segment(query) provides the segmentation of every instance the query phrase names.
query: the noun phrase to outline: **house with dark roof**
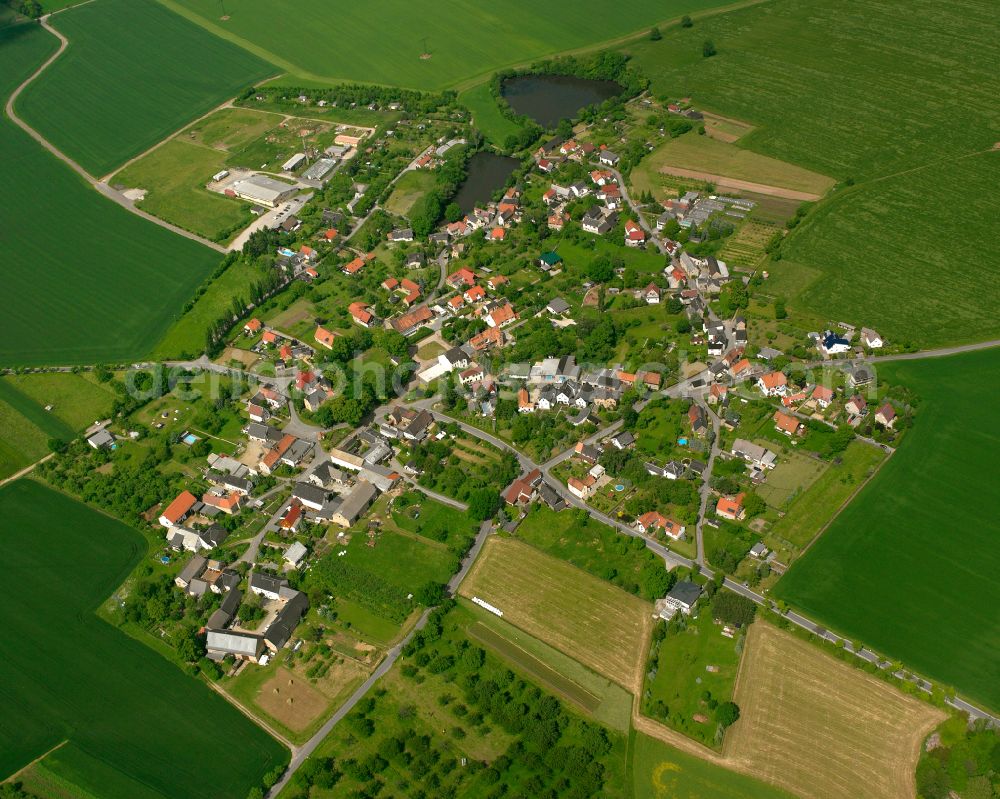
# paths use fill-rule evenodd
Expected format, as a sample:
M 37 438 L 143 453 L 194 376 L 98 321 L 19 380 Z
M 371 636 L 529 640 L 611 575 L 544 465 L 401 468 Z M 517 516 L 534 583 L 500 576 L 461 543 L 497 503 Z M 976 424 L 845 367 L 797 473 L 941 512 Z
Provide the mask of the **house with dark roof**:
M 279 577 L 261 572 L 254 572 L 250 574 L 249 585 L 250 591 L 255 594 L 274 600 L 278 600 L 280 590 L 288 585 L 288 581 Z
M 281 590 L 285 603 L 279 610 L 275 618 L 264 632 L 264 644 L 273 652 L 277 652 L 286 644 L 309 607 L 308 597 L 305 593 L 290 588 L 282 588 Z
M 689 616 L 702 593 L 701 587 L 692 581 L 680 581 L 674 585 L 663 601 L 663 607 L 660 613 L 661 618 L 669 620 L 678 612 Z

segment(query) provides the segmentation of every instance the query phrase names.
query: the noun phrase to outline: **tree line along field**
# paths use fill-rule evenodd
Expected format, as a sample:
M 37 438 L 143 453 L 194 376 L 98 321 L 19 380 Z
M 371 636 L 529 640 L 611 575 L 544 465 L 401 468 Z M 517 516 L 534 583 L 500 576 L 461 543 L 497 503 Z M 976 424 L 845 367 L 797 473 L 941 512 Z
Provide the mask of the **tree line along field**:
M 6 154 L 4 175 L 6 188 L 0 209 L 5 221 L 0 238 L 0 270 L 4 274 L 5 324 L 0 349 L 0 365 L 65 364 L 128 360 L 145 355 L 163 334 L 174 314 L 218 261 L 217 253 L 134 216 L 92 191 L 81 179 L 5 118 L 0 121 L 0 149 Z M 56 39 L 33 24 L 0 29 L 0 96 L 4 97 L 56 48 Z
M 275 68 L 250 53 L 207 32 L 152 0 L 96 0 L 52 17 L 51 24 L 70 40 L 68 49 L 28 87 L 18 100 L 18 111 L 28 123 L 93 175 L 99 178 L 180 128 L 185 122 L 212 109 L 244 87 L 275 73 Z
M 294 13 L 281 10 L 265 0 L 246 0 L 225 9 L 229 18 L 220 21 L 219 5 L 209 0 L 161 0 L 166 6 L 183 11 L 216 34 L 236 42 L 291 73 L 308 81 L 335 82 L 342 79 L 423 89 L 456 87 L 472 78 L 486 77 L 498 68 L 566 50 L 580 48 L 642 30 L 668 19 L 725 5 L 724 0 L 623 0 L 611 15 L 599 0 L 582 0 L 572 3 L 565 0 L 540 6 L 527 0 L 514 0 L 499 7 L 467 0 L 458 0 L 441 9 L 399 0 L 387 0 L 339 7 L 333 16 L 324 0 L 307 0 L 296 4 Z M 425 49 L 432 57 L 421 59 Z
M 995 309 L 1000 293 L 1000 272 L 985 267 L 1000 260 L 998 220 L 990 201 L 1000 173 L 1000 152 L 989 151 L 1000 137 L 1000 110 L 994 100 L 1000 90 L 1000 45 L 993 33 L 1000 21 L 1000 9 L 988 0 L 965 0 L 943 6 L 930 0 L 896 3 L 855 4 L 844 0 L 775 0 L 697 20 L 694 28 L 665 31 L 662 41 L 636 41 L 625 48 L 652 82 L 652 91 L 672 97 L 691 96 L 694 106 L 749 122 L 757 127 L 734 145 L 855 184 L 841 187 L 790 236 L 781 250 L 786 258 L 822 273 L 793 303 L 831 318 L 869 324 L 891 339 L 928 345 L 988 338 L 1000 332 Z M 703 59 L 701 45 L 711 38 L 719 54 Z M 940 287 L 947 285 L 948 302 L 941 302 Z
M 146 548 L 142 538 L 129 527 L 40 484 L 22 479 L 0 489 L 0 534 L 7 545 L 6 571 L 9 589 L 0 616 L 10 642 L 0 663 L 0 684 L 7 699 L 0 727 L 0 778 L 6 778 L 61 743 L 62 747 L 42 761 L 49 779 L 71 784 L 69 794 L 108 797 L 203 797 L 209 780 L 212 795 L 242 799 L 267 771 L 288 760 L 282 747 L 216 694 L 178 670 L 175 665 L 98 618 L 94 611 L 128 574 Z
M 910 799 L 915 795 L 914 772 L 922 741 L 947 714 L 846 663 L 839 661 L 810 643 L 759 620 L 749 627 L 746 649 L 734 697 L 741 710 L 741 718 L 728 732 L 723 749 L 728 761 L 806 799 Z
M 999 442 L 988 399 L 1000 390 L 1000 351 L 993 349 L 944 358 L 893 363 L 880 366 L 880 378 L 910 387 L 920 399 L 920 411 L 902 446 L 810 549 L 777 584 L 772 592 L 840 633 L 862 641 L 874 649 L 996 711 L 1000 708 L 1000 683 L 995 666 L 1000 640 L 1000 586 L 994 577 L 1000 570 L 999 526 L 989 506 L 996 495 L 995 455 Z

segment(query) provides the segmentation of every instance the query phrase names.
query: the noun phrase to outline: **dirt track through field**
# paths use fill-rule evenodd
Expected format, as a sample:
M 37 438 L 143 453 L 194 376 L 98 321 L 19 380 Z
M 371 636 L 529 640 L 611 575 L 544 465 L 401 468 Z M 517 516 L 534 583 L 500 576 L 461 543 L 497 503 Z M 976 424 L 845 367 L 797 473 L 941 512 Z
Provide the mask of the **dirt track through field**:
M 746 191 L 762 195 L 771 196 L 800 201 L 816 201 L 821 199 L 821 195 L 731 178 L 706 172 L 671 166 L 665 166 L 660 169 L 661 173 L 692 179 L 705 181 L 714 184 L 717 189 L 726 189 Z

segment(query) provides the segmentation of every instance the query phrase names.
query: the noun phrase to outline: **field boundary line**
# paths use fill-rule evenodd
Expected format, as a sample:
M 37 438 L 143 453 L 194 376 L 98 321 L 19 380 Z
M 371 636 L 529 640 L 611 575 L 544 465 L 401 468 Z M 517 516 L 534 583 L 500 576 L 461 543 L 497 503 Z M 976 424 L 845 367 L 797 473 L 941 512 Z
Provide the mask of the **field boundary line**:
M 592 698 L 598 706 L 603 700 L 598 696 L 572 678 L 562 674 L 558 671 L 544 662 L 538 657 L 529 652 L 514 641 L 500 633 L 488 627 L 480 621 L 477 620 L 475 624 L 470 627 L 466 628 L 466 632 L 473 638 L 483 645 L 493 649 L 489 642 L 477 632 L 475 631 L 475 627 L 480 626 L 507 642 L 509 645 L 557 676 L 579 688 L 581 692 Z M 550 683 L 550 687 L 569 701 L 579 705 L 563 692 L 556 689 Z M 597 675 L 604 679 L 608 679 L 601 675 Z
M 244 715 L 289 749 L 293 757 L 297 752 L 299 748 L 265 721 L 254 713 L 233 696 L 211 680 L 204 681 L 215 691 L 235 707 Z
M 40 26 L 58 39 L 60 44 L 56 51 L 20 84 L 15 88 L 6 101 L 5 110 L 8 118 L 51 154 L 68 166 L 102 195 L 127 211 L 165 229 L 208 247 L 220 253 L 228 252 L 223 246 L 160 219 L 136 207 L 134 203 L 102 181 L 91 175 L 81 165 L 59 149 L 41 134 L 18 116 L 15 110 L 15 103 L 21 93 L 64 53 L 69 44 L 68 38 L 49 23 L 50 14 L 46 14 L 39 19 Z
M 14 782 L 21 775 L 25 772 L 68 743 L 69 743 L 69 738 L 63 740 L 45 752 L 38 756 L 3 780 L 3 784 Z M 90 3 L 92 0 L 88 0 Z
M 858 486 L 837 509 L 831 518 L 826 521 L 801 551 L 796 559 L 797 560 L 806 554 L 811 547 L 817 542 L 822 535 L 852 502 L 856 499 L 858 495 L 876 476 L 890 459 L 895 452 L 895 448 L 888 450 L 885 458 L 876 466 L 871 475 Z
M 17 472 L 1 480 L 0 481 L 0 487 L 17 480 L 27 475 L 35 469 L 36 467 L 54 457 L 54 453 L 50 453 Z

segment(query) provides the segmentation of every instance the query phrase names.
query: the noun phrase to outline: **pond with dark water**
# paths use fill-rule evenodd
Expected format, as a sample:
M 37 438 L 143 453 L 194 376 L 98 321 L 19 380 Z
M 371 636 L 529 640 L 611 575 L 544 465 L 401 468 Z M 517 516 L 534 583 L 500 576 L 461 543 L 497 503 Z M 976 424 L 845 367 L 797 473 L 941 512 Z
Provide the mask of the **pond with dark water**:
M 503 186 L 519 164 L 517 159 L 486 152 L 478 152 L 469 159 L 467 166 L 467 177 L 459 188 L 454 200 L 465 214 L 474 209 L 476 205 L 488 202 L 495 191 Z
M 620 84 L 609 80 L 598 80 L 562 75 L 525 75 L 504 80 L 501 89 L 502 94 L 516 114 L 528 116 L 545 128 L 555 128 L 562 119 L 574 119 L 580 110 L 590 105 L 597 104 L 620 94 L 624 89 Z

